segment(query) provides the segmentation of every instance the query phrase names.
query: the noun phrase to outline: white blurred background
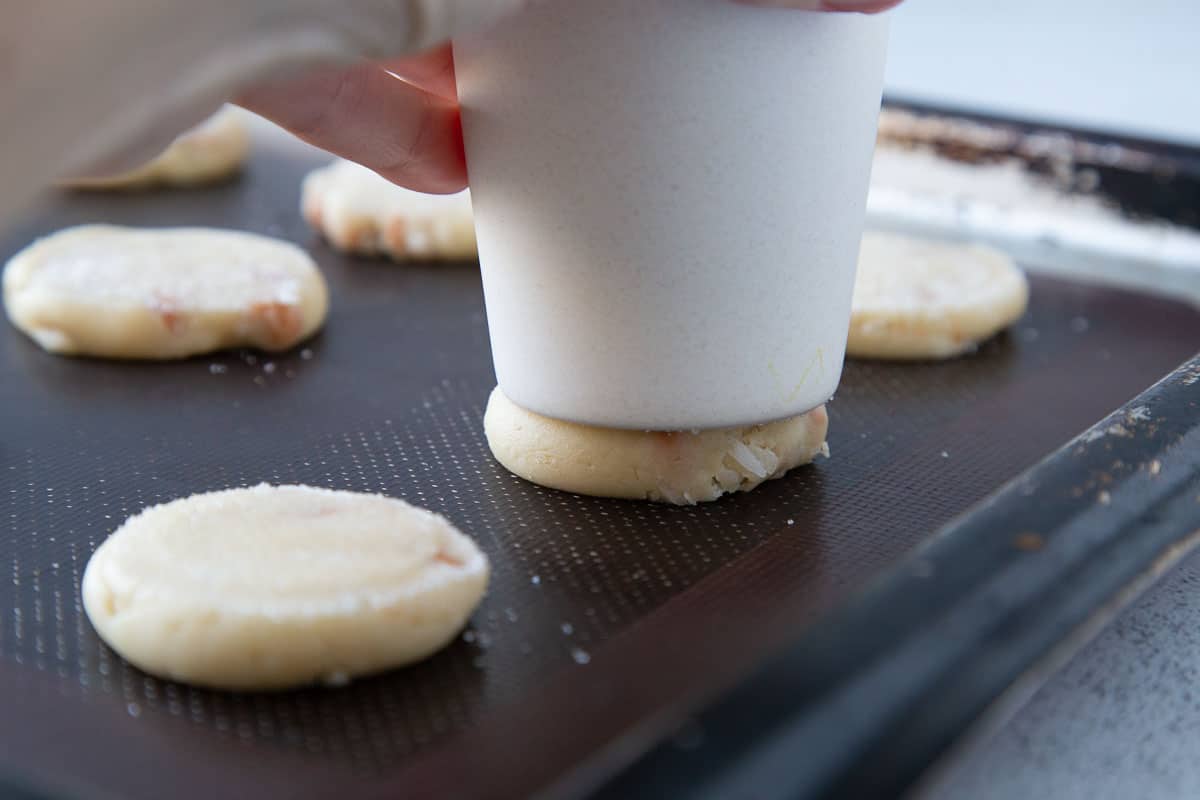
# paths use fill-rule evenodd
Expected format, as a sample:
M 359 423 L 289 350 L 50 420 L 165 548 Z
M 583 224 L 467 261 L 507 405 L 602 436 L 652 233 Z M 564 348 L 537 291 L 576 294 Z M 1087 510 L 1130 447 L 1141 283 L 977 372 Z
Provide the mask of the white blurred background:
M 886 90 L 896 97 L 1104 130 L 1200 145 L 1200 0 L 908 0 L 894 13 Z

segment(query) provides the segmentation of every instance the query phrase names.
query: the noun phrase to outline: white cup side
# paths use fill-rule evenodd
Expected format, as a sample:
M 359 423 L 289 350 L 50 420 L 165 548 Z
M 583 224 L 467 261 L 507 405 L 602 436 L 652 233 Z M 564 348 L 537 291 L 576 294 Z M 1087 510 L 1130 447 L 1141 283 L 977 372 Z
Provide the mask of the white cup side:
M 456 42 L 455 55 L 493 356 L 500 386 L 517 404 L 554 417 L 612 427 L 666 429 L 721 427 L 793 416 L 828 400 L 840 379 L 881 89 L 888 20 L 880 17 L 753 8 L 719 0 L 560 0 L 533 8 L 483 36 Z

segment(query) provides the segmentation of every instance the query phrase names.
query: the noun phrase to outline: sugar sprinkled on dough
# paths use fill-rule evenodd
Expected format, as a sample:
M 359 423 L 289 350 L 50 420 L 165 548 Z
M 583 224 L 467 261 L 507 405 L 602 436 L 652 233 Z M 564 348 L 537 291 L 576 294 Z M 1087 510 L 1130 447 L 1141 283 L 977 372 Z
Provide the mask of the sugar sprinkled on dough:
M 952 243 L 901 235 L 869 232 L 863 237 L 854 292 L 847 353 L 850 357 L 907 359 L 944 358 L 966 353 L 1017 319 L 1024 312 L 1028 299 L 1028 285 L 1023 273 L 1006 254 L 989 247 Z
M 393 498 L 301 486 L 259 486 L 201 494 L 146 509 L 125 522 L 94 554 L 85 571 L 82 588 L 85 610 L 103 639 L 129 661 L 153 674 L 187 682 L 236 689 L 276 688 L 319 681 L 339 685 L 354 676 L 398 666 L 426 657 L 453 639 L 481 598 L 488 579 L 488 561 L 475 545 L 442 517 Z
M 203 228 L 140 229 L 102 225 L 89 225 L 66 229 L 36 241 L 9 260 L 3 279 L 5 307 L 12 322 L 46 349 L 61 353 L 127 358 L 171 359 L 245 345 L 270 350 L 284 350 L 311 336 L 324 322 L 329 296 L 324 278 L 310 257 L 292 243 L 244 232 Z

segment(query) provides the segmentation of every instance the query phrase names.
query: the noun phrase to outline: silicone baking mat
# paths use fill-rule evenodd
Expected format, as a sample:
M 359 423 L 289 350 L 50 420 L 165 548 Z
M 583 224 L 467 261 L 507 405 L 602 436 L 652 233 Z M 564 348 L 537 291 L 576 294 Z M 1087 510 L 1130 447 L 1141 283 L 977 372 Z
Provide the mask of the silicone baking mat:
M 491 460 L 481 430 L 482 408 L 494 383 L 476 263 L 398 265 L 349 259 L 332 252 L 305 228 L 297 213 L 299 179 L 317 161 L 259 152 L 241 181 L 203 191 L 118 195 L 55 195 L 2 237 L 4 259 L 33 237 L 70 224 L 217 225 L 282 236 L 310 248 L 331 282 L 332 313 L 321 336 L 287 354 L 226 353 L 163 365 L 52 357 L 7 325 L 0 327 L 0 764 L 12 780 L 35 791 L 91 797 L 380 796 L 524 796 L 552 784 L 606 748 L 640 749 L 639 726 L 667 706 L 728 681 L 842 601 L 955 516 L 1172 369 L 1200 346 L 1200 314 L 1182 304 L 1135 293 L 1034 278 L 1031 310 L 1013 329 L 972 356 L 939 364 L 850 363 L 831 408 L 830 458 L 745 494 L 689 509 L 588 498 L 533 487 L 508 474 Z M 262 481 L 302 483 L 391 494 L 446 514 L 486 550 L 495 568 L 488 596 L 460 639 L 428 662 L 336 688 L 243 695 L 198 690 L 149 678 L 100 644 L 79 607 L 78 584 L 89 554 L 126 516 L 145 506 L 196 492 Z

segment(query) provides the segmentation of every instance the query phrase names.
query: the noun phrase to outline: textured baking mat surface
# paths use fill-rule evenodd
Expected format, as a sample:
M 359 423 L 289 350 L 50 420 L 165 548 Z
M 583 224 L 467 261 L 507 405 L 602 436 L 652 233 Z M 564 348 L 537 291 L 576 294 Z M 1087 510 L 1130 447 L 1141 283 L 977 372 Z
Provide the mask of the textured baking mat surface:
M 226 353 L 163 365 L 51 357 L 6 324 L 0 334 L 0 763 L 36 784 L 70 793 L 140 797 L 238 796 L 269 791 L 295 796 L 353 793 L 519 796 L 544 785 L 654 712 L 727 680 L 899 558 L 932 531 L 1144 388 L 1200 348 L 1200 315 L 1182 303 L 1037 278 L 1030 311 L 1011 333 L 986 344 L 977 355 L 941 364 L 850 363 L 831 409 L 830 458 L 743 495 L 692 509 L 593 499 L 540 489 L 505 473 L 489 457 L 481 427 L 482 409 L 494 382 L 476 264 L 401 265 L 341 258 L 306 230 L 297 213 L 299 180 L 311 162 L 260 153 L 240 182 L 207 190 L 156 194 L 54 196 L 0 239 L 3 259 L 36 236 L 70 224 L 217 225 L 272 234 L 306 245 L 324 268 L 332 289 L 332 311 L 324 334 L 287 354 Z M 459 641 L 423 664 L 332 689 L 241 695 L 198 690 L 153 679 L 128 666 L 99 642 L 79 607 L 78 584 L 89 554 L 126 517 L 147 505 L 201 491 L 260 482 L 295 482 L 396 495 L 447 515 L 486 550 L 495 568 L 488 596 Z

